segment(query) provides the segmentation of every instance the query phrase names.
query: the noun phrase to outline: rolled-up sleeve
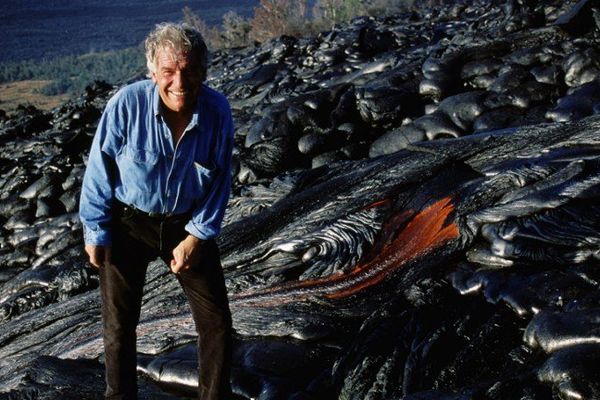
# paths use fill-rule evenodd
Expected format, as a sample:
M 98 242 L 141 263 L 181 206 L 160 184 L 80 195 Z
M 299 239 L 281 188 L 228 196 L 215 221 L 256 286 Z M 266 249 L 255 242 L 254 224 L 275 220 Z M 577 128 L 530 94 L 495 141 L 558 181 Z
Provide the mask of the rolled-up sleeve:
M 187 232 L 200 239 L 206 240 L 216 237 L 220 232 L 222 222 L 227 205 L 231 190 L 231 165 L 233 145 L 234 127 L 230 108 L 228 103 L 221 117 L 220 130 L 217 144 L 215 162 L 216 175 L 208 192 L 203 198 L 201 202 L 195 207 L 192 218 L 185 228 Z
M 85 243 L 94 245 L 109 246 L 113 243 L 110 230 L 111 216 L 111 208 L 114 195 L 114 182 L 116 170 L 115 158 L 123 142 L 123 134 L 119 131 L 116 121 L 116 108 L 114 103 L 109 102 L 101 118 L 93 140 L 83 181 L 82 186 L 79 210 L 80 219 L 83 225 Z

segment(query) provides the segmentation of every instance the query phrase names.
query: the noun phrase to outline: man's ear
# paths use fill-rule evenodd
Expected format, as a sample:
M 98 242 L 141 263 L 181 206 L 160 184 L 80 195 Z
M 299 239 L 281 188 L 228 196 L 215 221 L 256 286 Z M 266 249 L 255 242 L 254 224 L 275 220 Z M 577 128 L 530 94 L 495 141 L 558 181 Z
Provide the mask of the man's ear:
M 156 72 L 151 72 L 151 78 L 154 84 L 155 83 L 156 85 L 157 81 Z

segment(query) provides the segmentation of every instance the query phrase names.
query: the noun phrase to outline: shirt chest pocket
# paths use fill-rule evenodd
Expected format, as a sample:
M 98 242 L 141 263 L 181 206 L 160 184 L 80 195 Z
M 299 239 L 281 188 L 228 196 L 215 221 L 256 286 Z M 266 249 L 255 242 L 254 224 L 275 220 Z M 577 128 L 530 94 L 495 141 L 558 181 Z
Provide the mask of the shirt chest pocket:
M 143 149 L 136 148 L 128 145 L 123 148 L 123 150 L 117 158 L 117 162 L 122 183 L 126 190 L 134 190 L 149 193 L 156 192 L 158 187 L 158 168 L 159 154 Z
M 190 198 L 193 200 L 202 200 L 211 189 L 214 182 L 217 171 L 215 167 L 209 167 L 194 160 L 188 170 L 187 185 L 185 192 L 185 196 Z

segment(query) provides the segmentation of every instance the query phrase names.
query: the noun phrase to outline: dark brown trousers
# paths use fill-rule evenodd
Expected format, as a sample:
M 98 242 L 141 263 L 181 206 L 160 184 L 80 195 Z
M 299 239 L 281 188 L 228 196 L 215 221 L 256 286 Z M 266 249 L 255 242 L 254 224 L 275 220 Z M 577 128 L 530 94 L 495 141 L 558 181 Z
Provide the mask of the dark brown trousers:
M 100 282 L 105 353 L 106 399 L 137 399 L 136 364 L 136 327 L 139 321 L 144 282 L 148 263 L 160 256 L 169 266 L 174 247 L 188 235 L 184 227 L 191 216 L 153 217 L 119 204 L 114 211 L 112 265 L 100 268 Z M 229 399 L 231 391 L 229 382 L 231 363 L 231 318 L 220 260 L 218 246 L 211 240 L 203 244 L 201 261 L 190 269 L 176 275 L 188 299 L 198 335 L 199 388 L 197 397 L 202 400 Z

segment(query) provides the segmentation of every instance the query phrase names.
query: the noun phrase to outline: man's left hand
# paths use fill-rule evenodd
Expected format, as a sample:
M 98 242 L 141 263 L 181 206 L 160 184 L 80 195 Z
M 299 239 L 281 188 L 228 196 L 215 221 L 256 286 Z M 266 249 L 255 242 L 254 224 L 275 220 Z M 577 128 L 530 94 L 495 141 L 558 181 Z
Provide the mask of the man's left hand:
M 188 235 L 172 252 L 173 258 L 170 263 L 170 267 L 173 273 L 178 273 L 187 270 L 193 265 L 199 262 L 200 258 L 201 249 L 203 241 L 192 235 Z

